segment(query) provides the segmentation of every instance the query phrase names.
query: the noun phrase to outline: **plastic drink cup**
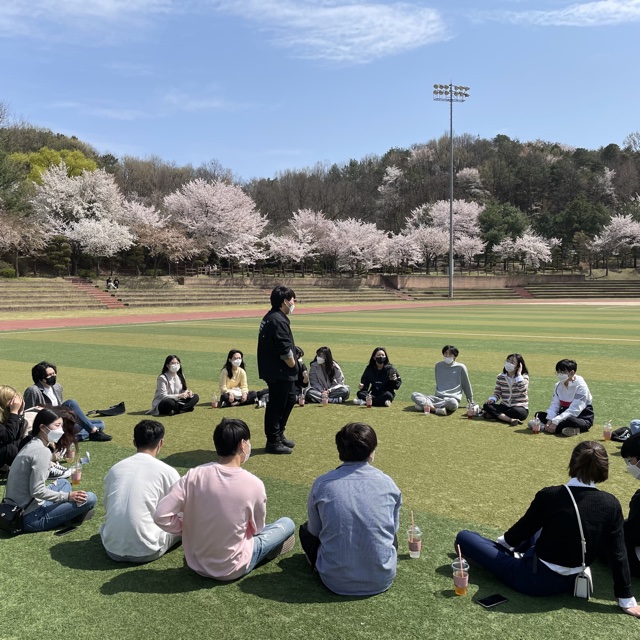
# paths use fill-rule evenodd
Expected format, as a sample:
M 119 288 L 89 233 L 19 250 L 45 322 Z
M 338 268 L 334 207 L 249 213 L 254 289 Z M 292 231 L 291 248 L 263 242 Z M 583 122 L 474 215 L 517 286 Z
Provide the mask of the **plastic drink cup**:
M 213 409 L 218 408 L 218 398 L 216 394 L 214 394 L 212 398 L 212 402 L 211 406 Z
M 541 425 L 540 420 L 536 418 L 532 427 L 532 430 L 534 434 L 539 434 L 541 430 Z
M 322 405 L 324 406 L 328 405 L 329 400 L 328 393 L 327 391 L 323 391 L 322 394 Z
M 612 436 L 612 429 L 610 425 L 606 425 L 603 430 L 603 436 L 605 441 L 610 441 Z
M 413 529 L 409 528 L 407 532 L 409 553 L 410 558 L 416 559 L 420 557 L 421 551 L 421 545 L 422 533 L 419 527 L 415 526 Z
M 469 565 L 466 560 L 463 559 L 461 563 L 459 559 L 456 559 L 452 564 L 453 577 L 454 583 L 454 590 L 456 595 L 467 595 L 468 582 L 469 576 Z
M 304 394 L 300 394 L 298 397 L 298 403 L 300 407 L 304 407 L 305 405 L 305 398 Z
M 372 406 L 372 395 L 370 394 L 369 393 L 366 397 L 365 401 L 365 405 L 367 408 L 371 408 Z
M 80 484 L 82 477 L 82 465 L 78 464 L 73 468 L 70 479 L 73 486 L 76 486 Z
M 431 410 L 431 408 L 429 404 L 425 403 L 424 407 L 423 408 L 424 414 L 429 414 Z
M 475 409 L 473 405 L 472 405 L 470 401 L 467 405 L 467 418 L 472 420 L 475 416 Z

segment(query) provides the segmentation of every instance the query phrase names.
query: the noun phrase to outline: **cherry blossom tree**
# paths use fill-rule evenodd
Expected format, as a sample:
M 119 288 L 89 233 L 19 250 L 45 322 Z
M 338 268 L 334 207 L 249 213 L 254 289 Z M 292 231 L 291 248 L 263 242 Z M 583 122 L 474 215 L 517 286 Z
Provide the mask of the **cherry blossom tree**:
M 257 211 L 254 201 L 237 186 L 223 181 L 209 182 L 202 179 L 197 179 L 184 185 L 180 189 L 165 197 L 164 204 L 175 223 L 184 227 L 190 236 L 202 241 L 207 248 L 214 251 L 220 256 L 235 260 L 240 264 L 254 264 L 261 252 L 258 246 L 258 241 L 267 223 L 267 219 Z M 246 253 L 245 257 L 241 256 L 243 248 Z
M 320 251 L 333 259 L 338 270 L 349 272 L 353 274 L 360 273 L 381 266 L 381 246 L 385 243 L 386 234 L 371 223 L 365 223 L 359 219 L 350 218 L 334 222 L 331 231 L 320 244 Z
M 77 242 L 85 253 L 96 258 L 96 273 L 100 274 L 100 258 L 109 258 L 114 256 L 119 252 L 130 248 L 134 242 L 134 237 L 126 226 L 106 218 L 91 219 L 85 218 L 73 224 L 68 230 L 66 236 L 73 242 Z
M 411 266 L 419 262 L 421 255 L 413 240 L 412 236 L 401 234 L 392 234 L 385 238 L 380 247 L 381 261 L 383 265 L 397 270 Z
M 41 227 L 32 217 L 13 214 L 3 209 L 2 203 L 0 200 L 0 252 L 12 253 L 14 260 L 14 266 L 16 277 L 20 277 L 19 264 L 19 257 L 34 255 L 46 246 L 46 236 Z
M 494 246 L 493 251 L 507 261 L 510 259 L 519 259 L 524 268 L 530 267 L 535 270 L 539 269 L 541 264 L 545 264 L 551 262 L 552 254 L 552 249 L 560 245 L 562 241 L 556 238 L 546 239 L 528 228 L 523 234 L 514 240 L 508 237 L 504 239 L 499 243 Z
M 386 168 L 381 184 L 378 188 L 378 192 L 380 196 L 378 203 L 381 215 L 381 219 L 387 223 L 392 231 L 399 232 L 399 217 L 402 203 L 401 190 L 405 180 L 402 170 L 394 164 Z
M 68 238 L 72 246 L 72 263 L 73 273 L 77 274 L 78 262 L 83 248 L 79 238 L 86 238 L 85 227 L 81 227 L 76 234 L 75 226 L 84 221 L 108 221 L 118 224 L 122 222 L 124 214 L 124 199 L 113 177 L 102 169 L 94 171 L 83 170 L 79 176 L 68 176 L 66 165 L 62 163 L 51 167 L 41 174 L 42 184 L 36 186 L 36 192 L 32 202 L 33 208 L 43 227 L 51 235 L 59 234 Z M 119 238 L 124 237 L 118 232 Z
M 298 239 L 294 235 L 279 235 L 269 234 L 262 239 L 266 247 L 266 255 L 277 263 L 281 265 L 283 275 L 285 275 L 285 269 L 288 264 L 300 264 L 309 254 L 309 243 Z
M 465 235 L 455 238 L 454 243 L 454 253 L 462 257 L 467 265 L 469 272 L 471 271 L 471 264 L 475 256 L 481 254 L 484 250 L 485 244 L 479 237 L 463 236 Z
M 640 246 L 640 223 L 635 221 L 630 215 L 615 215 L 603 229 L 600 235 L 596 236 L 591 244 L 591 249 L 597 253 L 601 253 L 605 259 L 606 276 L 608 274 L 609 267 L 608 258 L 609 255 L 618 255 L 633 248 Z
M 438 257 L 447 255 L 449 251 L 449 232 L 445 229 L 427 226 L 418 226 L 406 232 L 412 243 L 421 256 L 425 264 L 426 273 L 429 273 L 431 259 L 436 261 L 436 271 Z
M 456 173 L 456 180 L 458 188 L 466 195 L 473 200 L 484 200 L 490 196 L 490 193 L 484 188 L 478 168 L 464 168 Z

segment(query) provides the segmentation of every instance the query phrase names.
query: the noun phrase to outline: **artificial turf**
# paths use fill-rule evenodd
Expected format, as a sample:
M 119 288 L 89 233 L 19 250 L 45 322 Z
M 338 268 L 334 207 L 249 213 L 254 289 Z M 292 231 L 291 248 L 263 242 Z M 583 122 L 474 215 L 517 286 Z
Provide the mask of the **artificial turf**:
M 350 404 L 294 408 L 287 433 L 299 443 L 292 456 L 264 456 L 263 411 L 247 407 L 213 411 L 207 406 L 229 348 L 244 350 L 251 389 L 262 388 L 254 361 L 258 319 L 246 319 L 0 333 L 2 382 L 22 390 L 30 384 L 30 366 L 43 359 L 56 363 L 66 398 L 75 398 L 86 411 L 126 401 L 127 415 L 106 419 L 112 443 L 87 443 L 93 462 L 83 470 L 83 487 L 102 496 L 102 479 L 112 464 L 131 453 L 132 428 L 150 405 L 158 373 L 167 353 L 179 354 L 190 387 L 202 397 L 194 413 L 163 419 L 168 434 L 160 457 L 180 470 L 215 459 L 210 435 L 223 414 L 244 418 L 252 429 L 253 454 L 245 467 L 265 481 L 268 497 L 268 521 L 287 514 L 298 524 L 305 520 L 306 498 L 313 479 L 338 464 L 333 436 L 347 421 L 363 420 L 375 427 L 380 441 L 374 464 L 393 477 L 403 493 L 398 576 L 389 592 L 370 598 L 343 598 L 327 592 L 310 572 L 298 545 L 292 554 L 257 569 L 240 581 L 224 585 L 200 577 L 185 567 L 181 547 L 148 566 L 121 565 L 106 558 L 97 532 L 103 512 L 100 502 L 96 517 L 63 538 L 49 532 L 0 539 L 0 608 L 15 625 L 0 632 L 2 638 L 52 637 L 70 633 L 82 638 L 455 638 L 571 638 L 578 637 L 627 638 L 640 624 L 614 606 L 611 578 L 605 566 L 595 568 L 595 599 L 588 603 L 571 597 L 533 599 L 515 593 L 474 567 L 468 597 L 454 597 L 449 567 L 454 536 L 462 526 L 497 535 L 521 516 L 539 487 L 564 482 L 570 451 L 580 439 L 602 437 L 601 425 L 610 417 L 617 427 L 640 415 L 635 397 L 640 371 L 640 330 L 632 320 L 635 307 L 550 304 L 440 307 L 430 309 L 293 316 L 292 324 L 297 343 L 306 351 L 308 363 L 317 347 L 329 345 L 353 390 L 374 347 L 385 345 L 404 382 L 390 409 L 368 409 Z M 594 396 L 596 423 L 589 435 L 567 438 L 531 434 L 525 428 L 465 419 L 463 409 L 447 419 L 415 413 L 408 398 L 413 390 L 433 391 L 433 366 L 444 344 L 455 344 L 468 367 L 477 403 L 487 399 L 507 353 L 522 352 L 529 368 L 531 409 L 546 409 L 554 385 L 554 363 L 562 357 L 574 357 Z M 624 509 L 637 486 L 619 456 L 619 444 L 607 443 L 611 459 L 610 480 L 601 487 L 619 497 Z M 425 535 L 421 559 L 409 560 L 405 539 L 411 508 Z M 475 600 L 496 592 L 504 593 L 510 601 L 494 610 L 484 611 Z M 633 585 L 640 596 L 640 580 Z

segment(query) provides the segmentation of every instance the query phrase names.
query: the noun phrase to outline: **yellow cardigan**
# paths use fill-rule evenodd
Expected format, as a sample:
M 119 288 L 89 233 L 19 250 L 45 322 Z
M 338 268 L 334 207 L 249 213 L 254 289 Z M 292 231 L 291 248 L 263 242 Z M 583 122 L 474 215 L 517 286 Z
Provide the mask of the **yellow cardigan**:
M 227 393 L 234 388 L 240 388 L 243 394 L 248 393 L 248 386 L 246 372 L 243 368 L 238 367 L 231 378 L 228 376 L 226 368 L 223 368 L 220 373 L 219 383 L 220 393 L 223 394 Z

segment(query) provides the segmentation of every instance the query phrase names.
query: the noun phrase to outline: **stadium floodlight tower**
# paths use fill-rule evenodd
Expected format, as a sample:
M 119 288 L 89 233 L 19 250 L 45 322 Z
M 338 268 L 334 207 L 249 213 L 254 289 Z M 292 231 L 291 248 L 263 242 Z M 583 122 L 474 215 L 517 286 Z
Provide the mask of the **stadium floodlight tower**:
M 453 209 L 454 177 L 453 144 L 453 102 L 463 102 L 470 97 L 470 87 L 454 85 L 450 83 L 449 85 L 438 84 L 434 84 L 433 99 L 437 101 L 444 101 L 449 102 L 450 106 L 450 198 L 449 261 L 449 299 L 453 298 L 454 247 Z

